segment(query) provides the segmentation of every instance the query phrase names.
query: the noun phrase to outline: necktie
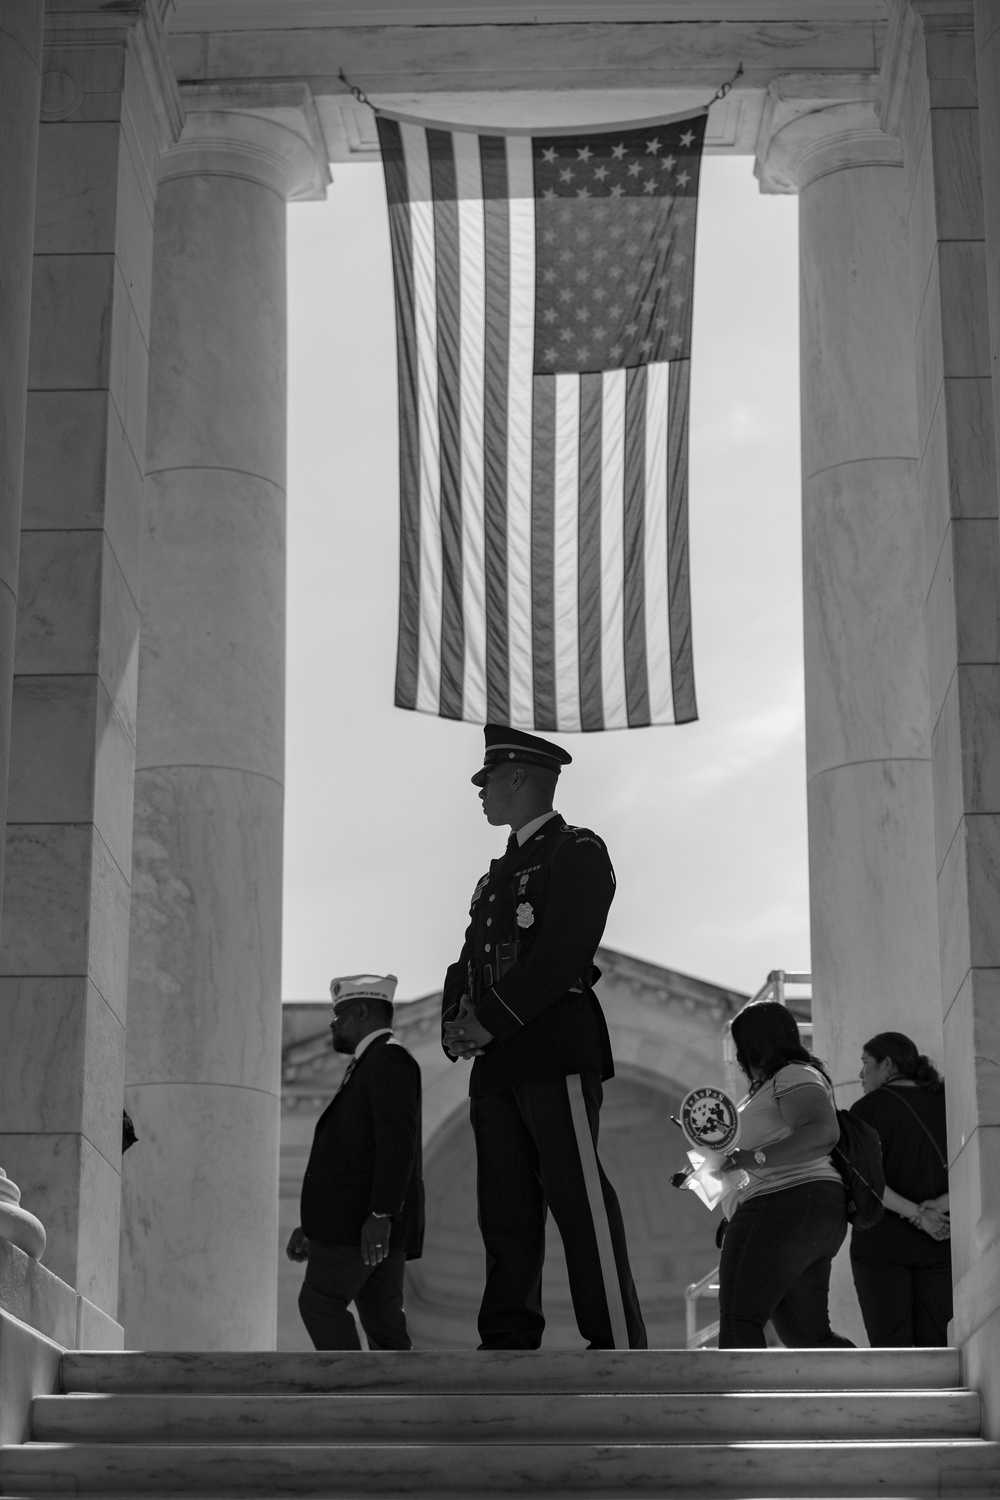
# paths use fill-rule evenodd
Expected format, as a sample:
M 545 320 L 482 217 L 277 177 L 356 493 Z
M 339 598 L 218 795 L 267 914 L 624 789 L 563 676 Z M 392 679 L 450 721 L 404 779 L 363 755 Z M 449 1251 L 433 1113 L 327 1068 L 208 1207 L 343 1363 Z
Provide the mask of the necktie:
M 343 1077 L 340 1085 L 334 1097 L 337 1097 L 342 1092 L 349 1080 L 354 1070 L 358 1060 L 357 1057 L 352 1056 Z

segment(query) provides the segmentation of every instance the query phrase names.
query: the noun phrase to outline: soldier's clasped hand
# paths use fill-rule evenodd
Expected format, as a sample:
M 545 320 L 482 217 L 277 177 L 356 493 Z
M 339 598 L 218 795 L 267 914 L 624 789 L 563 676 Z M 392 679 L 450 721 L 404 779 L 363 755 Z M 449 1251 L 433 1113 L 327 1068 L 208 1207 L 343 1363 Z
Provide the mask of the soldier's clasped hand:
M 445 1024 L 444 1031 L 444 1044 L 449 1053 L 457 1059 L 470 1058 L 481 1055 L 493 1036 L 477 1019 L 469 1003 L 467 996 L 462 995 L 459 1012 L 455 1019 Z

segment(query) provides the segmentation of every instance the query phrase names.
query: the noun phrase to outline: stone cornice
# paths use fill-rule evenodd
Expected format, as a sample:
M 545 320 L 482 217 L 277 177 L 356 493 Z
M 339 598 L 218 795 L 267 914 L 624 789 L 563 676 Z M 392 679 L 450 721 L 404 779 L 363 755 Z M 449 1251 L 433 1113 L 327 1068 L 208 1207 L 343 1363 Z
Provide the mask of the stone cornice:
M 765 194 L 792 194 L 801 192 L 820 177 L 846 168 L 867 165 L 902 165 L 902 145 L 884 135 L 875 112 L 874 101 L 878 79 L 873 73 L 833 79 L 815 75 L 790 75 L 773 81 L 769 86 L 762 119 L 754 170 Z
M 186 116 L 179 142 L 161 159 L 160 181 L 195 174 L 247 175 L 280 193 L 287 201 L 324 199 L 330 179 L 327 149 L 310 88 L 303 82 L 227 82 L 181 86 L 181 96 Z
M 45 11 L 45 49 L 42 120 L 61 120 L 92 117 L 86 105 L 90 56 L 95 49 L 123 43 L 134 63 L 135 92 L 151 125 L 155 149 L 160 152 L 172 145 L 180 133 L 183 114 L 164 23 L 170 16 L 173 0 L 121 0 L 112 8 L 94 4 L 94 0 L 47 0 Z M 64 70 L 78 57 L 79 65 L 70 76 Z M 95 95 L 103 93 L 94 79 Z M 56 72 L 49 70 L 54 59 Z M 57 83 L 66 80 L 60 91 Z M 47 109 L 46 99 L 53 101 Z
M 972 0 L 889 0 L 890 16 L 876 100 L 876 109 L 882 129 L 889 135 L 901 138 L 915 134 L 915 120 L 923 110 L 915 104 L 912 86 L 915 76 L 926 80 L 931 107 L 976 107 L 976 91 L 974 49 L 974 20 Z M 925 47 L 935 33 L 959 34 L 967 32 L 972 65 L 967 74 L 955 76 L 953 66 L 942 69 L 927 65 Z M 953 50 L 947 49 L 949 63 L 954 63 Z

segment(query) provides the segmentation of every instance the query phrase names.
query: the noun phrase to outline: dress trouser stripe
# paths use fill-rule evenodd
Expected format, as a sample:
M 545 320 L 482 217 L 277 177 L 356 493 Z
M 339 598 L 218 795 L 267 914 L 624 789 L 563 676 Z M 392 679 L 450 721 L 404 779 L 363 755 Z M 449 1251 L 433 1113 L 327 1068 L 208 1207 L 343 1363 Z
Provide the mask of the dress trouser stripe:
M 568 1075 L 566 1082 L 574 1131 L 595 1233 L 615 1349 L 628 1349 L 630 1345 L 617 1267 L 595 1149 L 584 1099 L 580 1075 Z

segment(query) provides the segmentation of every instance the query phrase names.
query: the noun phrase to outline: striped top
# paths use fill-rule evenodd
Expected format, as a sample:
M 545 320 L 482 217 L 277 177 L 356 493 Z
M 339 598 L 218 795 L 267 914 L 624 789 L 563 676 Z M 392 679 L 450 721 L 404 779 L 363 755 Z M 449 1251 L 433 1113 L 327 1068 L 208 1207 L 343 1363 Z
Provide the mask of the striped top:
M 811 1066 L 793 1062 L 786 1065 L 738 1105 L 741 1127 L 738 1145 L 740 1150 L 766 1149 L 767 1145 L 789 1137 L 794 1132 L 781 1113 L 780 1102 L 802 1089 L 822 1089 L 830 1103 L 831 1110 L 835 1107 L 832 1087 L 818 1070 Z M 814 1159 L 790 1165 L 758 1166 L 746 1170 L 749 1184 L 732 1192 L 723 1202 L 723 1211 L 728 1219 L 739 1205 L 753 1197 L 771 1193 L 812 1181 L 842 1181 L 828 1154 Z

